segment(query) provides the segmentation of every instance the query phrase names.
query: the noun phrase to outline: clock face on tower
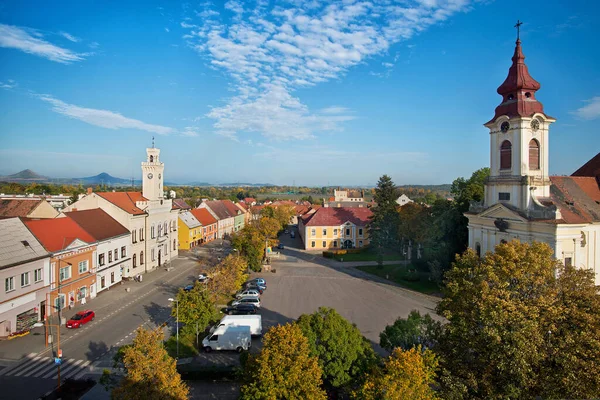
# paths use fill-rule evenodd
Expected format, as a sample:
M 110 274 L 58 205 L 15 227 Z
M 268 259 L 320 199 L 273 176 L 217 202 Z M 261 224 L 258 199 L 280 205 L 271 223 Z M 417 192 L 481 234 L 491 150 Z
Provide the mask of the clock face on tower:
M 501 130 L 504 134 L 505 133 L 509 130 L 510 126 L 510 124 L 506 121 L 501 124 Z
M 152 173 L 148 173 L 147 177 L 149 178 L 147 179 L 152 179 L 153 178 L 153 174 Z
M 534 132 L 538 130 L 540 126 L 539 120 L 535 119 L 531 121 L 531 128 Z

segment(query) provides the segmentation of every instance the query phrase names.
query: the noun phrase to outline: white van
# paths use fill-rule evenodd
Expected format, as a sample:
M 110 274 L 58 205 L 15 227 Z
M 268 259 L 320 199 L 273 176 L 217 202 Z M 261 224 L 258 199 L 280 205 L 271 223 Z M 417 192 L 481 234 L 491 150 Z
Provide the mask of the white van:
M 235 326 L 249 326 L 252 336 L 262 336 L 262 320 L 261 315 L 227 315 L 221 319 L 221 321 L 210 329 L 211 333 L 224 326 L 234 325 Z
M 203 339 L 202 344 L 206 352 L 209 352 L 213 350 L 234 350 L 240 353 L 245 350 L 249 350 L 251 346 L 251 335 L 249 326 L 237 326 L 229 325 L 227 326 L 220 327 L 214 331 L 214 332 Z

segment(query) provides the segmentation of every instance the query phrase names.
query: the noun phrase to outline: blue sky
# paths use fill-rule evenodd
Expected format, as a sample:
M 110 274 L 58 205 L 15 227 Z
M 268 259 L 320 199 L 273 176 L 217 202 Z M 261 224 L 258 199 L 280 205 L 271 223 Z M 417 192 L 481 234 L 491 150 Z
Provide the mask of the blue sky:
M 161 151 L 167 180 L 183 183 L 193 181 L 224 182 L 239 181 L 305 185 L 374 185 L 381 174 L 389 174 L 397 184 L 442 184 L 489 164 L 489 135 L 485 126 L 502 98 L 495 92 L 506 76 L 514 48 L 516 19 L 524 20 L 520 35 L 530 74 L 543 85 L 536 97 L 544 104 L 545 112 L 557 119 L 550 132 L 550 173 L 570 174 L 599 151 L 600 94 L 599 3 L 586 1 L 547 1 L 392 0 L 302 1 L 218 1 L 197 3 L 113 1 L 34 2 L 22 0 L 0 2 L 0 174 L 10 174 L 26 168 L 51 177 L 82 177 L 104 172 L 123 178 L 141 178 L 140 164 L 154 135 Z

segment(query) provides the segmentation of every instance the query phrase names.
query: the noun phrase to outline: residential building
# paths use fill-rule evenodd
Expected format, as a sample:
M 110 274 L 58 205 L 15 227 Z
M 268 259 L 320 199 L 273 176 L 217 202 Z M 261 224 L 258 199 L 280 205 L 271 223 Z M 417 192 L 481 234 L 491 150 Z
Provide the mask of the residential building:
M 240 202 L 236 202 L 235 204 L 244 214 L 244 226 L 249 223 L 251 219 L 250 206 L 245 203 L 242 201 Z
M 65 212 L 66 217 L 74 221 L 97 241 L 96 263 L 96 292 L 98 293 L 111 287 L 121 282 L 124 272 L 137 262 L 137 254 L 132 253 L 131 246 L 130 232 L 122 225 L 99 207 L 98 209 Z
M 256 199 L 251 197 L 246 197 L 248 198 L 245 198 L 241 201 L 243 202 L 249 207 L 253 206 L 257 204 L 257 200 Z
M 396 203 L 400 206 L 402 206 L 406 204 L 414 202 L 409 197 L 404 194 L 400 195 L 396 201 Z
M 200 240 L 201 244 L 205 243 L 210 242 L 216 239 L 218 235 L 218 220 L 210 213 L 208 209 L 204 208 L 197 208 L 190 211 L 193 215 L 200 223 L 202 227 L 202 237 Z
M 52 253 L 52 257 L 50 261 L 50 292 L 46 311 L 48 315 L 58 312 L 68 306 L 73 306 L 77 304 L 84 304 L 89 300 L 96 297 L 96 261 L 97 241 L 71 218 L 58 218 L 54 219 L 34 220 L 24 221 L 25 225 L 43 246 L 48 251 Z
M 221 239 L 226 238 L 234 232 L 235 222 L 235 215 L 230 212 L 224 202 L 220 200 L 216 200 L 212 201 L 204 201 L 197 207 L 206 209 L 218 220 L 218 238 Z
M 237 206 L 230 200 L 222 200 L 229 213 L 234 216 L 234 226 L 233 231 L 236 232 L 240 231 L 245 225 L 245 214 L 244 210 Z
M 0 292 L 0 337 L 6 337 L 14 333 L 29 330 L 33 324 L 45 318 L 46 297 L 49 292 L 50 280 L 49 276 L 51 255 L 27 228 L 19 218 L 7 218 L 0 221 L 0 281 L 4 285 Z
M 493 250 L 497 244 L 515 239 L 525 242 L 538 241 L 547 243 L 554 251 L 555 257 L 566 265 L 573 265 L 579 268 L 592 270 L 595 274 L 595 283 L 600 286 L 600 153 L 570 176 L 549 176 L 549 127 L 556 120 L 546 114 L 541 103 L 535 97 L 541 85 L 531 77 L 525 64 L 521 41 L 517 40 L 511 66 L 506 79 L 496 91 L 502 96 L 501 104 L 496 108 L 494 117 L 484 125 L 490 130 L 490 175 L 485 185 L 485 193 L 483 203 L 472 206 L 465 215 L 469 221 L 469 246 L 480 255 Z
M 353 248 L 360 248 L 369 245 L 368 225 L 373 212 L 367 208 L 319 208 L 313 213 L 307 214 L 299 219 L 298 230 L 304 244 L 305 250 L 319 250 Z
M 201 244 L 203 236 L 203 229 L 202 225 L 194 215 L 189 211 L 184 211 L 179 214 L 178 223 L 178 234 L 179 250 L 188 250 Z
M 192 207 L 183 199 L 172 198 L 172 205 L 173 209 L 177 209 L 179 212 L 188 211 L 192 209 Z
M 340 190 L 339 188 L 336 190 L 334 190 L 334 202 L 364 202 L 364 191 L 354 190 Z
M 59 212 L 44 199 L 35 197 L 25 197 L 23 198 L 8 198 L 0 199 L 0 218 L 22 217 L 35 219 L 54 218 L 58 216 Z
M 47 201 L 53 208 L 60 212 L 64 207 L 68 206 L 71 202 L 71 196 L 61 194 L 57 195 L 37 195 L 33 194 L 19 195 L 12 195 L 0 194 L 0 200 L 11 199 L 18 199 L 16 200 L 25 199 L 43 199 Z
M 143 192 L 103 192 L 95 193 L 90 190 L 76 202 L 67 207 L 64 211 L 86 210 L 100 208 L 128 229 L 131 235 L 132 260 L 136 254 L 136 262 L 124 271 L 124 277 L 131 277 L 140 273 L 145 273 L 165 264 L 178 255 L 177 237 L 178 217 L 179 209 L 173 209 L 172 200 L 164 198 L 164 163 L 159 161 L 160 150 L 154 147 L 146 149 L 146 161 L 141 163 Z

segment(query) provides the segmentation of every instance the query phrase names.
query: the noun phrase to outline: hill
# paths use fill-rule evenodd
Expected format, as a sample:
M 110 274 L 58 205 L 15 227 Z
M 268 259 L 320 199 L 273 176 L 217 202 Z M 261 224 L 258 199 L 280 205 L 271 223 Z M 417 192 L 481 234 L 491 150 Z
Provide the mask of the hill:
M 4 176 L 0 176 L 0 181 L 15 182 L 21 182 L 25 183 L 32 182 L 45 182 L 50 181 L 50 178 L 40 175 L 29 169 L 25 169 L 15 174 Z

